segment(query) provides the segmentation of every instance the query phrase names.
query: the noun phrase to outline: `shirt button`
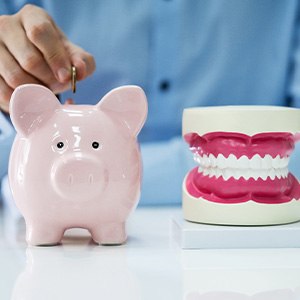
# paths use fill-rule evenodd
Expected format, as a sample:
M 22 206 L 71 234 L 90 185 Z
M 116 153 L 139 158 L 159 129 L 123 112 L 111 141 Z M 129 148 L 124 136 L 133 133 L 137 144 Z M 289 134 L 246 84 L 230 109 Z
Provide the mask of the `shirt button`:
M 162 80 L 159 85 L 159 89 L 164 92 L 168 91 L 170 88 L 170 82 L 167 80 Z

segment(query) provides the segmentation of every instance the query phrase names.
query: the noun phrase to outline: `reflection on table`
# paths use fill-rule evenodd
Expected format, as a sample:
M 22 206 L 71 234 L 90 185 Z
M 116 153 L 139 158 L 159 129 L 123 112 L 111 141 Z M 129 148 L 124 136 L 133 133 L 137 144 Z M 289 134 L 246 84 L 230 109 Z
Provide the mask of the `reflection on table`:
M 25 240 L 25 226 L 22 218 L 17 218 L 5 213 L 0 215 L 0 299 L 45 300 L 52 299 L 106 299 L 123 299 L 206 300 L 300 300 L 300 249 L 218 249 L 182 250 L 173 237 L 170 224 L 173 215 L 180 213 L 180 208 L 162 207 L 150 208 L 139 208 L 129 220 L 128 227 L 129 241 L 123 246 L 99 246 L 93 243 L 88 232 L 80 229 L 68 230 L 61 245 L 53 247 L 27 247 Z

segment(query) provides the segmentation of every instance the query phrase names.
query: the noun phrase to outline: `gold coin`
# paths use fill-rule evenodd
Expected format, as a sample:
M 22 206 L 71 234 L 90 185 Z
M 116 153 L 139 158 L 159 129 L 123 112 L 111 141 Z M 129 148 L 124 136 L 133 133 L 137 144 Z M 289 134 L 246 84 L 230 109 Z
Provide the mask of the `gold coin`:
M 71 68 L 71 88 L 73 93 L 77 92 L 76 91 L 76 80 L 77 82 L 76 73 L 76 68 L 77 67 L 73 66 Z

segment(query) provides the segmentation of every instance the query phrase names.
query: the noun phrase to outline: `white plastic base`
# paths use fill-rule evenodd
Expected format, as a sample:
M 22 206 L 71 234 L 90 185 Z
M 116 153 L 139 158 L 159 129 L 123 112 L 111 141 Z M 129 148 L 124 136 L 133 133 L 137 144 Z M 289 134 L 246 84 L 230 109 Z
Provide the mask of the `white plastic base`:
M 210 224 L 233 225 L 244 225 L 249 226 L 266 225 L 285 224 L 298 221 L 300 220 L 300 200 L 293 199 L 293 200 L 287 203 L 277 204 L 265 204 L 257 203 L 251 200 L 247 202 L 235 204 L 225 204 L 212 202 L 201 198 L 196 198 L 188 194 L 185 187 L 185 179 L 183 185 L 183 211 L 184 219 L 194 222 Z
M 223 249 L 246 248 L 296 248 L 300 247 L 300 222 L 290 224 L 273 226 L 226 226 L 202 224 L 195 223 L 184 220 L 181 214 L 172 217 L 172 234 L 175 241 L 182 249 Z

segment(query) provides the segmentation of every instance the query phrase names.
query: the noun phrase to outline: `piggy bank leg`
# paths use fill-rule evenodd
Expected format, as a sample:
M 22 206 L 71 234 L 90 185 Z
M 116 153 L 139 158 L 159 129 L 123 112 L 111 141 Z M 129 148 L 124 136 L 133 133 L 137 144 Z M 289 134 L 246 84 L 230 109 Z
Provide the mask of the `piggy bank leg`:
M 93 239 L 96 243 L 104 245 L 118 245 L 122 244 L 126 241 L 127 237 L 125 227 L 125 223 L 123 222 L 111 222 L 107 223 L 103 223 L 98 226 L 90 231 Z
M 41 222 L 37 223 L 39 224 L 29 223 L 26 226 L 26 239 L 27 243 L 33 246 L 45 246 L 58 245 L 61 240 L 63 236 L 64 232 L 64 230 L 52 224 L 46 223 L 48 224 L 44 224 Z

